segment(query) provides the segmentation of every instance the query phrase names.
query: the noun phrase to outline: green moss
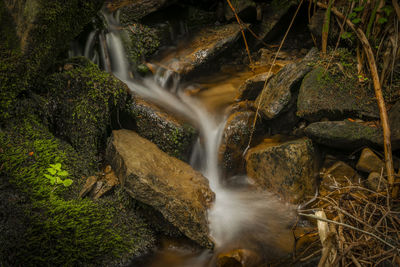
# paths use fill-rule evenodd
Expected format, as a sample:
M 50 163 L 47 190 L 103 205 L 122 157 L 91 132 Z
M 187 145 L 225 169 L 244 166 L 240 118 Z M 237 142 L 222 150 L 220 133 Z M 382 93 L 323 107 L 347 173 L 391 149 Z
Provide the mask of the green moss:
M 136 66 L 140 64 L 142 60 L 151 55 L 155 53 L 158 49 L 160 45 L 160 35 L 159 31 L 155 28 L 154 28 L 141 24 L 134 23 L 136 24 L 129 25 L 125 30 L 125 34 L 123 41 L 129 59 L 132 65 Z
M 108 263 L 121 261 L 121 257 L 138 255 L 153 244 L 154 240 L 152 233 L 147 227 L 145 223 L 134 214 L 128 200 L 121 201 L 121 191 L 116 192 L 117 197 L 110 197 L 94 202 L 88 199 L 75 199 L 80 186 L 68 188 L 60 187 L 55 189 L 44 176 L 50 163 L 62 163 L 64 169 L 69 172 L 75 186 L 83 183 L 80 177 L 88 168 L 83 163 L 82 158 L 76 153 L 72 147 L 51 135 L 43 125 L 33 116 L 24 117 L 19 124 L 9 125 L 0 132 L 0 147 L 1 177 L 8 177 L 11 183 L 28 198 L 30 204 L 26 208 L 25 212 L 30 219 L 29 226 L 11 248 L 1 248 L 0 263 L 8 265 L 39 266 L 56 266 L 63 265 L 72 266 L 89 265 L 98 266 Z
M 69 66 L 70 70 L 53 74 L 46 80 L 45 87 L 50 97 L 48 103 L 48 107 L 52 115 L 50 119 L 53 126 L 52 131 L 64 139 L 69 141 L 78 152 L 87 157 L 88 161 L 92 164 L 96 164 L 98 152 L 105 147 L 105 142 L 110 130 L 111 117 L 112 113 L 125 106 L 128 90 L 124 84 L 109 74 L 100 70 L 98 67 L 86 59 L 82 58 L 76 58 L 68 61 L 67 66 Z

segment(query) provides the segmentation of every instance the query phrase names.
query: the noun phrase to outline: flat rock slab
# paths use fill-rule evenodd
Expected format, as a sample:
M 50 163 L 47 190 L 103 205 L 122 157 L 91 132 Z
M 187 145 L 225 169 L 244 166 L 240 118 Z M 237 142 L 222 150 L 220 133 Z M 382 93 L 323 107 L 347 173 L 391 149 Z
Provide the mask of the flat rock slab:
M 209 232 L 207 218 L 207 210 L 213 201 L 215 196 L 209 187 L 208 180 L 198 172 L 194 170 L 187 164 L 161 151 L 156 145 L 141 137 L 135 132 L 128 130 L 117 130 L 112 133 L 107 149 L 107 158 L 115 171 L 122 185 L 125 189 L 133 198 L 150 206 L 161 213 L 165 219 L 177 228 L 190 239 L 205 247 L 212 247 L 212 242 L 209 236 Z
M 316 180 L 314 174 L 314 162 L 315 154 L 313 145 L 311 140 L 307 138 L 300 139 L 284 142 L 277 142 L 273 139 L 266 139 L 260 144 L 249 150 L 246 157 L 247 168 L 247 174 L 255 183 L 260 188 L 271 191 L 278 194 L 284 199 L 293 203 L 303 202 L 305 197 L 314 195 L 316 188 Z
M 379 119 L 379 110 L 373 92 L 360 85 L 356 78 L 352 78 L 346 77 L 342 74 L 337 74 L 337 76 L 333 76 L 323 68 L 319 67 L 306 74 L 301 85 L 297 102 L 297 115 L 308 120 L 313 122 L 321 120 L 323 118 L 327 118 L 331 120 L 339 120 L 347 118 Z
M 308 63 L 317 56 L 317 50 L 313 48 L 302 61 L 286 65 L 273 77 L 269 80 L 266 86 L 256 99 L 255 103 L 260 103 L 260 110 L 265 118 L 270 119 L 274 119 L 284 112 L 290 109 L 296 101 L 296 98 L 302 79 L 313 68 Z
M 172 70 L 184 76 L 188 75 L 201 67 L 206 67 L 205 65 L 226 49 L 236 41 L 240 33 L 240 26 L 236 23 L 224 25 L 204 28 L 197 32 L 182 48 L 177 50 L 176 54 L 170 55 L 174 58 L 161 63 L 169 70 Z
M 383 144 L 382 131 L 376 127 L 373 127 L 356 122 L 352 122 L 348 120 L 342 121 L 335 121 L 315 122 L 306 127 L 305 134 L 314 141 L 321 144 L 332 147 L 347 150 L 353 150 L 365 146 L 382 147 Z

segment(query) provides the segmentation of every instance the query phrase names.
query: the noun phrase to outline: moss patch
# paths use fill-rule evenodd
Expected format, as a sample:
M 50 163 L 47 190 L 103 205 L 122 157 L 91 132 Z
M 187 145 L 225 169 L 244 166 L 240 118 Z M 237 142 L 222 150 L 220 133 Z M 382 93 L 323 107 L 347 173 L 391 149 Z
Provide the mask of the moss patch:
M 75 199 L 78 190 L 77 186 L 71 188 L 59 187 L 55 188 L 44 175 L 50 163 L 61 163 L 64 169 L 70 173 L 70 178 L 77 185 L 82 182 L 79 175 L 89 170 L 80 157 L 71 146 L 57 139 L 33 116 L 23 118 L 17 125 L 10 125 L 0 131 L 0 147 L 1 177 L 6 177 L 10 182 L 26 199 L 23 207 L 25 216 L 29 219 L 29 228 L 22 231 L 11 247 L 2 247 L 0 261 L 5 265 L 44 266 L 67 265 L 71 266 L 86 265 L 101 265 L 124 261 L 124 255 L 128 259 L 143 252 L 153 245 L 154 239 L 152 232 L 148 229 L 144 221 L 140 219 L 134 213 L 130 202 L 124 197 L 122 192 L 117 190 L 114 196 L 94 202 L 88 199 Z
M 125 106 L 128 93 L 127 87 L 121 82 L 109 74 L 100 70 L 96 65 L 84 58 L 70 59 L 63 67 L 68 70 L 53 74 L 47 80 L 45 84 L 49 98 L 48 105 L 49 113 L 52 114 L 50 120 L 52 127 L 52 131 L 57 135 L 71 143 L 74 148 L 81 154 L 85 156 L 90 164 L 95 164 L 99 160 L 97 157 L 99 150 L 105 147 L 105 142 L 109 132 L 110 132 L 111 114 Z

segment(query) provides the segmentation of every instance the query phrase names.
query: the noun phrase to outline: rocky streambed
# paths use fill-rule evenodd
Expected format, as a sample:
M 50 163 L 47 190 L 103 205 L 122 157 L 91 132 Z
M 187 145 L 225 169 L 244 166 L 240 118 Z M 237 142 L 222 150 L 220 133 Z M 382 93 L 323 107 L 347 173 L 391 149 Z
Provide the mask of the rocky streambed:
M 304 19 L 299 18 L 286 46 L 277 54 L 276 46 L 297 5 L 295 1 L 261 3 L 257 1 L 234 1 L 235 9 L 244 22 L 240 26 L 224 1 L 136 1 L 106 1 L 104 8 L 73 42 L 69 58 L 56 62 L 50 72 L 28 78 L 41 81 L 22 106 L 32 107 L 34 115 L 22 113 L 24 125 L 16 127 L 12 123 L 1 129 L 2 177 L 14 177 L 16 182 L 4 182 L 0 188 L 3 209 L 15 209 L 20 217 L 6 212 L 0 228 L 6 239 L 18 241 L 5 243 L 5 253 L 15 248 L 26 254 L 27 248 L 17 236 L 25 236 L 35 251 L 39 251 L 42 243 L 50 248 L 37 263 L 48 257 L 50 264 L 97 264 L 107 266 L 249 266 L 285 265 L 312 266 L 320 260 L 318 256 L 294 262 L 292 256 L 301 253 L 315 240 L 304 234 L 315 228 L 315 223 L 296 216 L 297 208 L 306 208 L 315 195 L 325 196 L 342 185 L 361 185 L 376 192 L 386 188 L 382 150 L 383 142 L 378 110 L 372 89 L 367 81 L 359 82 L 354 56 L 343 47 L 322 56 L 313 45 Z M 36 176 L 42 177 L 48 165 L 60 161 L 74 178 L 71 190 L 52 189 L 46 179 L 37 183 Z M 398 151 L 400 144 L 400 101 L 391 101 L 389 113 L 396 172 L 399 168 Z M 69 259 L 64 254 L 77 244 L 90 252 L 75 255 Z M 23 209 L 32 209 L 36 216 L 32 227 L 24 231 L 29 220 Z M 241 30 L 248 36 L 251 60 L 245 53 Z M 5 7 L 17 18 L 24 15 L 10 2 Z M 257 33 L 259 38 L 250 37 L 248 27 Z M 31 190 L 19 191 L 25 184 L 33 185 Z M 36 218 L 44 213 L 46 217 L 44 224 Z M 33 57 L 26 48 L 25 58 Z M 54 257 L 59 249 L 63 257 Z M 33 34 L 28 29 L 22 36 Z

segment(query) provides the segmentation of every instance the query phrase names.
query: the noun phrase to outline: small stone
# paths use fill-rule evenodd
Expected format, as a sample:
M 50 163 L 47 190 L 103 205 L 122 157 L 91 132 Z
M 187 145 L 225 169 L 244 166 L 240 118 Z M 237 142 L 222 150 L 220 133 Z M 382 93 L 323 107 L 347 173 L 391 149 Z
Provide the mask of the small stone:
M 383 161 L 370 149 L 368 148 L 364 148 L 357 163 L 356 168 L 358 170 L 369 173 L 374 172 L 381 173 L 382 170 L 385 170 L 385 165 Z
M 335 163 L 323 173 L 323 177 L 321 183 L 321 193 L 323 194 L 324 191 L 332 191 L 336 189 L 350 184 L 350 183 L 354 184 L 358 184 L 360 180 L 360 177 L 354 169 L 350 166 L 342 161 L 339 161 Z
M 85 184 L 79 194 L 79 197 L 82 198 L 86 196 L 94 187 L 97 181 L 97 177 L 95 176 L 92 176 L 88 177 L 85 183 Z
M 375 172 L 371 172 L 368 177 L 366 183 L 367 187 L 371 189 L 372 190 L 379 192 L 380 191 L 386 191 L 387 183 L 386 179 L 382 177 L 379 173 Z

